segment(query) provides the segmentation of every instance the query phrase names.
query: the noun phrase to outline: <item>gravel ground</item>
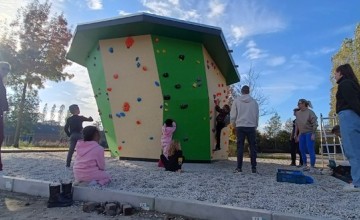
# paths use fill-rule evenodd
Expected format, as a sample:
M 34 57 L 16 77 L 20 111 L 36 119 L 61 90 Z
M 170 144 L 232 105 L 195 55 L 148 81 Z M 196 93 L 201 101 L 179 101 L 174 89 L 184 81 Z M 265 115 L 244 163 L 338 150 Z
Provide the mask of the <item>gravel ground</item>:
M 232 172 L 236 166 L 235 158 L 210 164 L 195 164 L 185 163 L 183 167 L 185 172 L 179 173 L 167 172 L 157 167 L 157 162 L 123 161 L 113 158 L 107 158 L 107 171 L 113 176 L 113 181 L 105 188 L 129 191 L 156 196 L 197 200 L 220 204 L 281 212 L 324 217 L 331 219 L 360 219 L 360 193 L 356 192 L 348 193 L 341 191 L 345 183 L 328 175 L 310 174 L 315 180 L 315 184 L 303 185 L 276 182 L 276 173 L 278 168 L 290 169 L 288 160 L 265 159 L 258 159 L 258 174 L 251 174 L 249 159 L 245 158 L 242 174 L 236 174 Z M 66 153 L 7 153 L 2 155 L 6 175 L 49 181 L 56 181 L 60 179 L 71 178 L 71 172 L 64 171 Z

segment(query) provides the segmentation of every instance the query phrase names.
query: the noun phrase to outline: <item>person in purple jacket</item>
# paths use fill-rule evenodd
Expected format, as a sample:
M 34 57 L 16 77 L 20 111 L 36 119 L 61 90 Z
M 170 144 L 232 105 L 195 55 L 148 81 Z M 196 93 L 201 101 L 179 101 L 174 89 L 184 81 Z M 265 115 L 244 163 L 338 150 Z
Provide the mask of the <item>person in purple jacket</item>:
M 105 165 L 104 148 L 99 145 L 100 133 L 98 129 L 94 126 L 88 126 L 83 129 L 83 140 L 78 141 L 76 147 L 76 154 L 73 169 L 75 180 L 75 185 L 79 184 L 80 185 L 105 185 L 111 181 L 111 177 L 105 170 Z
M 162 150 L 162 154 L 164 154 L 167 159 L 168 156 L 168 148 L 172 141 L 173 133 L 174 133 L 176 129 L 176 125 L 175 121 L 171 119 L 167 119 L 163 125 L 162 128 L 161 142 Z

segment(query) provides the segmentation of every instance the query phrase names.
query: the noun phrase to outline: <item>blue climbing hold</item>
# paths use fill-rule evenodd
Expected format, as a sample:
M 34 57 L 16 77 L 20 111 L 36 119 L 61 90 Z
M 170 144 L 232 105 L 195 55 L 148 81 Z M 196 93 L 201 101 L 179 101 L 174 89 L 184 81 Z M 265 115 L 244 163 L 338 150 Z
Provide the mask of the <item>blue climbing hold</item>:
M 160 85 L 158 81 L 153 82 L 155 83 L 155 86 L 159 87 Z
M 136 65 L 137 67 L 138 69 L 141 65 L 138 61 Z
M 109 50 L 110 53 L 113 53 L 114 51 L 112 47 L 110 47 Z
M 137 99 L 138 102 L 141 102 L 142 100 L 139 96 Z
M 116 113 L 116 116 L 120 118 L 123 117 L 125 117 L 127 115 L 123 112 L 120 112 Z

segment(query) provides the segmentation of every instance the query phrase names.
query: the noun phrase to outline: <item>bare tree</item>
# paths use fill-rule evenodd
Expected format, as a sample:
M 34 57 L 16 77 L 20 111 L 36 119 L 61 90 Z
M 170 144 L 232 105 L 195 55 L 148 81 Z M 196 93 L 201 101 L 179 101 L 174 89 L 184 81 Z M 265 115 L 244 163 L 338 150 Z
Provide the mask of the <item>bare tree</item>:
M 258 81 L 260 76 L 258 72 L 255 72 L 255 71 L 252 66 L 251 66 L 249 70 L 246 74 L 242 75 L 242 79 L 241 82 L 235 84 L 230 86 L 229 93 L 229 101 L 230 107 L 237 96 L 241 95 L 241 87 L 247 84 L 250 88 L 250 95 L 258 102 L 259 106 L 260 116 L 264 116 L 267 115 L 272 114 L 275 112 L 273 110 L 269 110 L 267 107 L 269 103 L 268 102 L 268 96 L 264 95 L 263 91 L 262 90 L 258 85 Z
M 58 114 L 58 123 L 61 124 L 62 123 L 64 119 L 64 114 L 65 106 L 66 105 L 62 104 L 59 109 Z
M 54 122 L 55 117 L 56 105 L 57 104 L 54 104 L 51 109 L 50 116 L 50 121 L 51 123 Z
M 41 121 L 43 124 L 46 120 L 46 118 L 48 109 L 48 105 L 46 102 L 44 106 L 42 113 L 40 122 Z

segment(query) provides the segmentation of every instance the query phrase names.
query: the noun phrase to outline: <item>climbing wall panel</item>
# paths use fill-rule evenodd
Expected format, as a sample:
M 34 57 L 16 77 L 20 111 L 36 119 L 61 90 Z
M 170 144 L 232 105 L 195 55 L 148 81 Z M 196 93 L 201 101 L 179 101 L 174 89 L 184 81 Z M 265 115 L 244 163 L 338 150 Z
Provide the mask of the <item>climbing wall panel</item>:
M 104 74 L 106 81 L 106 85 L 111 104 L 111 110 L 112 118 L 115 128 L 115 132 L 117 143 L 117 147 L 121 157 L 148 159 L 158 159 L 161 152 L 161 146 L 160 142 L 161 132 L 161 128 L 163 121 L 163 101 L 157 67 L 155 61 L 154 52 L 150 35 L 137 36 L 106 40 L 101 40 L 100 45 L 102 57 L 104 61 Z
M 119 156 L 119 152 L 117 148 L 117 143 L 116 143 L 114 126 L 113 122 L 111 118 L 111 108 L 105 79 L 104 75 L 103 66 L 103 60 L 100 52 L 100 48 L 97 44 L 92 51 L 88 56 L 86 60 L 87 67 L 91 84 L 94 94 L 98 108 L 99 114 L 104 128 L 105 134 L 109 148 L 113 156 Z
M 209 103 L 207 104 L 210 106 L 209 117 L 211 118 L 210 123 L 210 138 L 211 152 L 215 147 L 216 142 L 215 135 L 215 119 L 218 113 L 215 111 L 215 107 L 214 100 L 220 100 L 220 105 L 221 109 L 225 104 L 228 104 L 228 89 L 225 78 L 217 67 L 215 62 L 212 59 L 205 48 L 203 47 L 204 60 L 203 60 L 205 67 L 207 82 Z M 222 130 L 220 141 L 221 140 L 220 144 L 221 150 L 212 152 L 212 159 L 227 159 L 228 157 L 229 128 L 225 126 Z
M 204 56 L 201 44 L 192 42 L 168 38 L 160 36 L 152 36 L 153 46 L 157 64 L 160 82 L 162 88 L 163 102 L 163 121 L 169 118 L 175 120 L 177 124 L 177 128 L 174 134 L 173 139 L 179 140 L 187 160 L 210 161 L 211 157 L 210 150 L 209 101 L 204 64 Z

